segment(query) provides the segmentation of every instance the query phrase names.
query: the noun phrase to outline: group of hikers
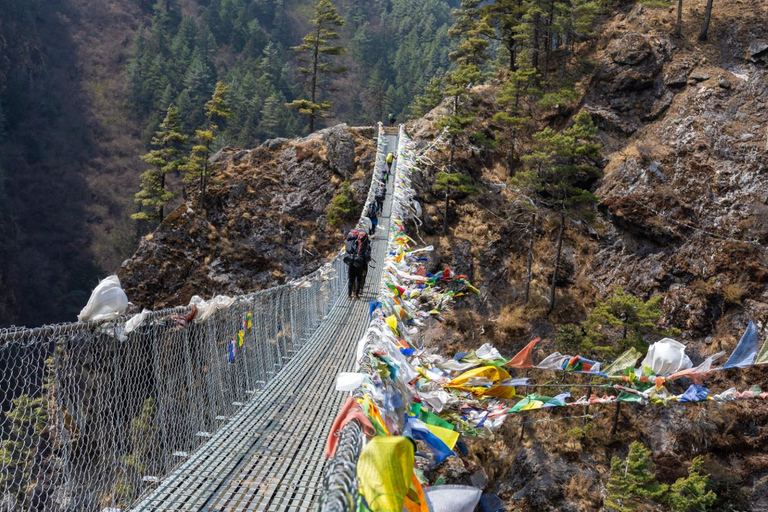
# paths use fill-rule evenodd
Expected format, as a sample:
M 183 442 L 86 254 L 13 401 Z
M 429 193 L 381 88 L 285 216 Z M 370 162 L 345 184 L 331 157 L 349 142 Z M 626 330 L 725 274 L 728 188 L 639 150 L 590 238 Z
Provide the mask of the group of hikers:
M 353 229 L 346 235 L 344 261 L 348 266 L 348 298 L 359 298 L 364 286 L 369 264 L 371 260 L 371 238 L 375 236 L 378 223 L 378 218 L 382 213 L 387 190 L 387 184 L 394 159 L 394 155 L 391 151 L 386 158 L 386 168 L 382 170 L 382 176 L 374 196 L 374 200 L 367 207 L 365 215 L 370 222 L 370 227 L 367 232 L 363 229 Z

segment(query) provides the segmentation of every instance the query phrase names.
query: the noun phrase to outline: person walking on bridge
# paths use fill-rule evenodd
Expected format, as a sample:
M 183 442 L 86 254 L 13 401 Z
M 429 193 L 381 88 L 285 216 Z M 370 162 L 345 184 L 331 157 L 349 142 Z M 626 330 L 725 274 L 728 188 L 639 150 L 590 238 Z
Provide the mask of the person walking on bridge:
M 390 113 L 388 117 L 389 126 L 392 127 L 394 126 L 396 122 L 396 118 L 393 113 Z
M 380 210 L 378 203 L 374 199 L 368 206 L 366 212 L 366 216 L 371 222 L 371 227 L 369 235 L 373 236 L 375 234 L 378 222 L 378 217 Z
M 388 176 L 390 172 L 391 174 L 391 169 L 394 159 L 394 154 L 390 151 L 386 157 L 387 170 Z
M 371 243 L 367 233 L 362 229 L 353 229 L 348 233 L 345 243 L 345 255 L 343 259 L 344 263 L 348 265 L 348 298 L 354 297 L 359 298 L 364 286 L 368 268 L 368 264 L 371 259 Z

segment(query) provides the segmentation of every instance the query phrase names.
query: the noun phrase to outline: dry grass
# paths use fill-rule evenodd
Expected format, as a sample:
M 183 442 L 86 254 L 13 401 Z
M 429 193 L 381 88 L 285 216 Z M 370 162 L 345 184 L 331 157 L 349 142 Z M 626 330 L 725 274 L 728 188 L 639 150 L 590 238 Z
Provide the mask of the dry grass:
M 747 294 L 749 290 L 749 286 L 747 282 L 743 280 L 740 280 L 735 282 L 726 284 L 722 286 L 720 291 L 726 303 L 737 305 L 741 304 L 742 300 Z

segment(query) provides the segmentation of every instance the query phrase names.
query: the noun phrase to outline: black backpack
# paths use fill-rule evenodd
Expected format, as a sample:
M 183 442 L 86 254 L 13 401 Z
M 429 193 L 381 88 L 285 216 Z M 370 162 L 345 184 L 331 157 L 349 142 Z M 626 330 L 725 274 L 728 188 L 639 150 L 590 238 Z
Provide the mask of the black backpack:
M 376 204 L 374 203 L 370 203 L 367 208 L 366 215 L 369 218 L 373 218 L 377 216 L 377 211 Z
M 386 187 L 384 186 L 380 186 L 377 190 L 375 194 L 375 198 L 376 200 L 381 202 L 385 199 L 386 195 Z
M 365 231 L 353 230 L 346 236 L 345 247 L 346 254 L 343 260 L 346 264 L 355 267 L 362 267 L 371 259 L 371 252 L 370 239 Z

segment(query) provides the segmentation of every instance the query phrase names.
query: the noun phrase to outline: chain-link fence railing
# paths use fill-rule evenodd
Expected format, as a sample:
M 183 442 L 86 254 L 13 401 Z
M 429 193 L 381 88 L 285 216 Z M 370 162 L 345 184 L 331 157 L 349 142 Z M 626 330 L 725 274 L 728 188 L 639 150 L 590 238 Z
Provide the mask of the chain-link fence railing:
M 202 444 L 279 371 L 313 334 L 338 298 L 346 291 L 346 269 L 340 255 L 315 272 L 291 283 L 235 298 L 203 321 L 190 306 L 148 312 L 139 326 L 126 334 L 127 316 L 113 321 L 54 325 L 34 329 L 0 328 L 0 356 L 4 370 L 0 379 L 0 511 L 82 511 L 125 510 Z M 373 198 L 379 181 L 377 161 L 363 212 Z M 383 137 L 379 128 L 379 149 Z

